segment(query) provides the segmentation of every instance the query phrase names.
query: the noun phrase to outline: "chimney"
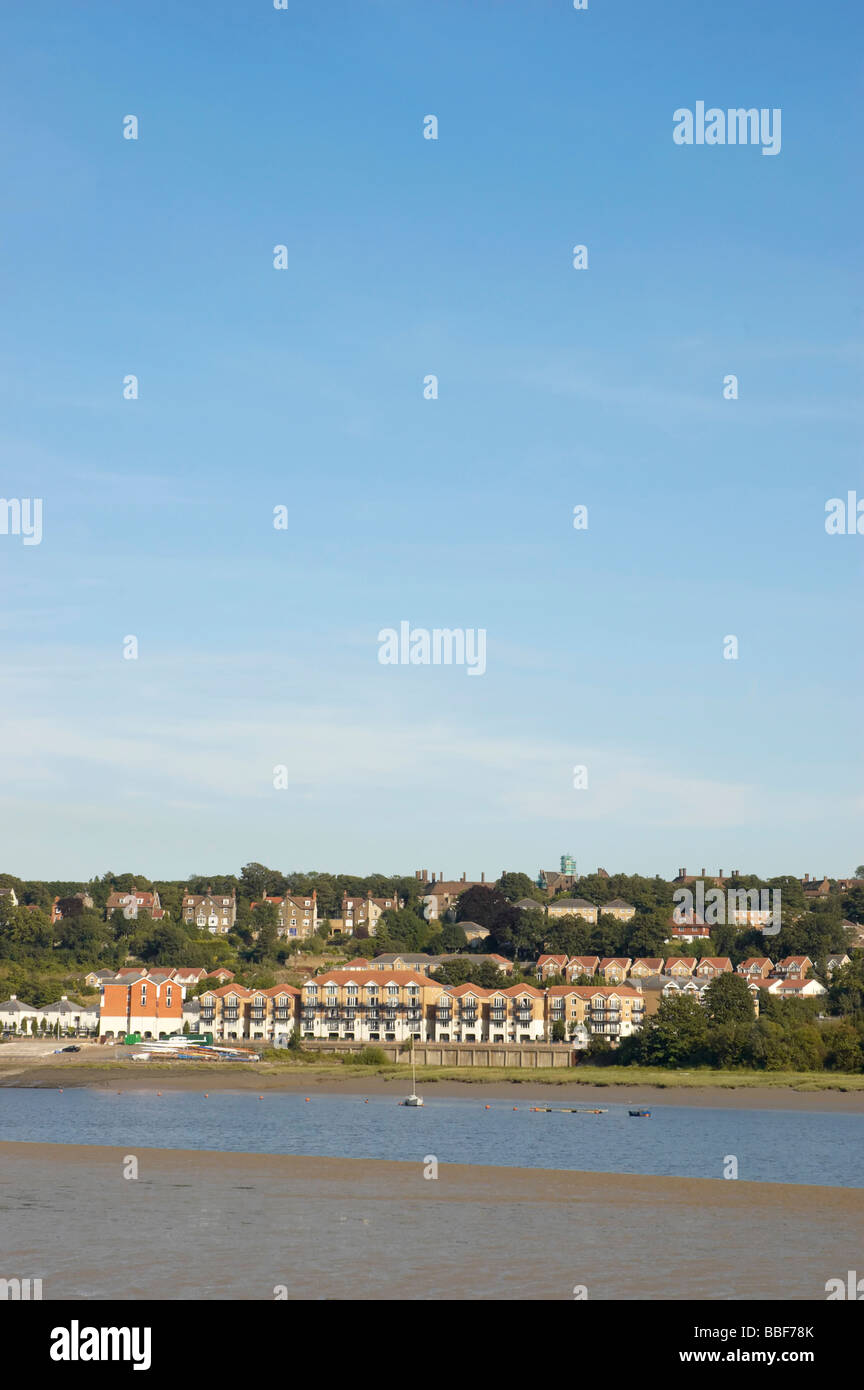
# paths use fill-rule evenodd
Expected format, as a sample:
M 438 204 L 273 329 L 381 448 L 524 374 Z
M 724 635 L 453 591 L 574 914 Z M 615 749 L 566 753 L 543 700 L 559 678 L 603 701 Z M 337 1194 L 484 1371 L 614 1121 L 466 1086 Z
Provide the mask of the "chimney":
M 723 870 L 719 868 L 718 873 L 718 878 L 723 881 Z
M 686 867 L 684 867 L 679 869 L 679 878 L 686 878 Z
M 703 867 L 701 871 L 701 877 L 704 878 L 705 876 L 705 868 Z
M 461 879 L 461 882 L 466 882 L 466 872 L 463 872 Z
M 804 877 L 804 881 L 805 883 L 809 882 L 809 874 L 805 874 Z
M 485 871 L 481 873 L 481 884 L 485 884 Z

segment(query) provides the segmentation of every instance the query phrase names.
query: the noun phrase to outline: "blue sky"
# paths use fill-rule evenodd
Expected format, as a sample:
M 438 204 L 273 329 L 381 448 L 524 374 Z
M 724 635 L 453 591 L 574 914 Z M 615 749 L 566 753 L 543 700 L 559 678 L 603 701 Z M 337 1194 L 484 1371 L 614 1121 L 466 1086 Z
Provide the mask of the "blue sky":
M 576 13 L 566 0 L 295 0 L 281 13 L 267 0 L 105 4 L 15 8 L 3 18 L 0 400 L 1 495 L 44 499 L 43 543 L 0 534 L 1 868 L 28 877 L 86 877 L 113 867 L 169 876 L 236 870 L 251 857 L 284 868 L 460 874 L 554 867 L 565 850 L 584 868 L 674 874 L 679 866 L 846 875 L 864 858 L 861 728 L 862 537 L 825 535 L 825 500 L 864 488 L 860 449 L 860 11 L 839 0 L 736 0 L 717 6 L 598 0 Z M 782 151 L 674 145 L 672 112 L 702 100 L 709 106 L 782 108 Z M 416 626 L 486 629 L 488 671 L 379 665 L 377 633 L 406 619 Z M 589 530 L 572 530 L 573 505 L 589 506 Z M 574 244 L 589 246 L 589 270 L 571 268 Z M 739 400 L 722 399 L 725 374 L 739 376 Z M 126 114 L 139 116 L 139 140 L 121 138 Z M 139 376 L 140 399 L 122 399 L 126 374 Z M 588 766 L 588 790 L 572 789 L 573 765 Z M 125 635 L 138 636 L 139 660 L 122 660 Z M 439 140 L 421 138 L 425 115 L 438 116 Z M 725 635 L 739 637 L 739 660 L 722 659 Z M 423 400 L 426 374 L 439 376 L 439 400 Z M 273 270 L 274 245 L 288 246 L 288 270 Z M 289 507 L 289 531 L 272 528 L 277 504 Z M 289 767 L 289 788 L 273 788 L 274 766 Z

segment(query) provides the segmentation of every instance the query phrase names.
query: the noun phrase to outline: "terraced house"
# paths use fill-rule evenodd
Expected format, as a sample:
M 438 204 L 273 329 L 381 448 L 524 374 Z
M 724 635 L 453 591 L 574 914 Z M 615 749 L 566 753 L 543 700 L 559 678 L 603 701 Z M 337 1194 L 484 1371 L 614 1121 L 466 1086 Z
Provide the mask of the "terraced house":
M 444 986 L 428 1018 L 425 1041 L 477 1043 L 528 1042 L 542 1040 L 545 1035 L 545 991 L 534 986 L 517 985 L 500 988 L 484 988 L 468 983 L 458 986 Z
M 247 1040 L 270 1042 L 276 1044 L 286 1042 L 296 1026 L 296 1012 L 300 991 L 289 985 L 279 985 L 263 989 L 251 989 L 238 985 L 230 984 L 202 993 L 199 997 L 199 1026 L 202 1032 L 213 1032 L 214 1040 L 223 1041 Z
M 613 1044 L 637 1031 L 643 1024 L 645 1013 L 645 1001 L 640 991 L 628 986 L 591 986 L 561 985 L 550 987 L 547 992 L 547 1019 L 550 1035 L 554 1022 L 564 1022 L 567 1038 L 578 1048 L 586 1047 L 593 1036 L 601 1037 Z

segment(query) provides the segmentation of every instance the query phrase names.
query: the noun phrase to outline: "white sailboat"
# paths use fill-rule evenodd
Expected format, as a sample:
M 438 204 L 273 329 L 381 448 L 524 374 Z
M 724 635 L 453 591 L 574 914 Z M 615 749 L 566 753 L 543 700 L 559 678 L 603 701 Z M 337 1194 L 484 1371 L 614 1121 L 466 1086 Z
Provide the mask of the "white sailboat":
M 412 1076 L 412 1094 L 401 1103 L 405 1106 L 412 1107 L 418 1107 L 423 1105 L 423 1100 L 416 1092 L 416 1073 L 413 1040 L 412 1041 L 411 1054 Z

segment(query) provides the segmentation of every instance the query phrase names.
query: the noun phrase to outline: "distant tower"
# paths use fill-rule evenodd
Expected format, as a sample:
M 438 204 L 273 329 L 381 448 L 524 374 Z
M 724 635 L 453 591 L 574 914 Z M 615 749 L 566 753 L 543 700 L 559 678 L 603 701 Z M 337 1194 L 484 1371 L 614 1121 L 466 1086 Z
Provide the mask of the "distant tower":
M 565 854 L 560 857 L 560 869 L 562 873 L 576 876 L 576 862 L 573 856 Z

